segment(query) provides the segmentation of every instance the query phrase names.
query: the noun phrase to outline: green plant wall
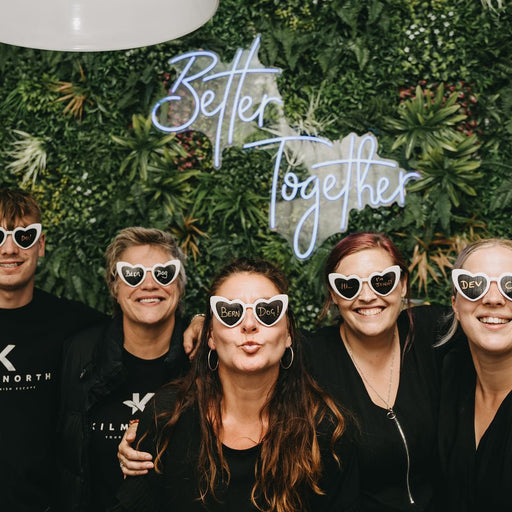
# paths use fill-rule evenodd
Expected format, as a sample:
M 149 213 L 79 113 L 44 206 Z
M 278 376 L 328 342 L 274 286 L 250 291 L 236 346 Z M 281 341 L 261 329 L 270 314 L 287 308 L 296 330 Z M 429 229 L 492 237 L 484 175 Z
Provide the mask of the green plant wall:
M 155 46 L 125 51 L 81 54 L 43 51 L 0 45 L 0 179 L 4 186 L 20 186 L 33 192 L 43 206 L 48 251 L 39 268 L 38 284 L 48 290 L 108 311 L 109 299 L 103 280 L 103 251 L 118 230 L 131 224 L 171 229 L 188 254 L 187 310 L 191 314 L 204 308 L 204 292 L 215 270 L 236 255 L 264 256 L 285 268 L 292 281 L 292 302 L 304 327 L 312 327 L 325 297 L 320 271 L 331 247 L 343 234 L 332 235 L 307 261 L 297 261 L 285 239 L 268 229 L 272 156 L 264 151 L 225 150 L 220 169 L 212 167 L 211 142 L 200 133 L 170 135 L 157 131 L 148 120 L 152 105 L 163 97 L 175 76 L 167 61 L 176 55 L 203 47 L 215 51 L 228 63 L 238 48 L 248 48 L 256 35 L 261 34 L 260 61 L 283 70 L 278 81 L 288 123 L 303 133 L 339 139 L 353 132 L 361 135 L 370 131 L 379 138 L 379 155 L 397 160 L 404 169 L 419 169 L 423 179 L 409 186 L 405 207 L 369 209 L 351 213 L 348 231 L 373 230 L 388 232 L 411 261 L 414 297 L 447 303 L 450 296 L 445 273 L 458 249 L 473 238 L 487 236 L 511 237 L 512 187 L 512 17 L 509 2 L 385 0 L 253 0 L 221 0 L 218 12 L 208 24 L 184 38 Z

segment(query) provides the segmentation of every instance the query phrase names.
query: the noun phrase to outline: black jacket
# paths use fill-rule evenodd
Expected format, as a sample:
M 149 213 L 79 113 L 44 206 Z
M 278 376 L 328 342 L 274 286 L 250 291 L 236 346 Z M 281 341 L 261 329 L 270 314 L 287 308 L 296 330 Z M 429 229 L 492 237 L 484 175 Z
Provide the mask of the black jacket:
M 124 383 L 127 376 L 123 363 L 123 343 L 122 316 L 96 327 L 83 331 L 72 338 L 65 353 L 62 374 L 61 395 L 61 408 L 59 417 L 58 442 L 59 509 L 63 512 L 83 512 L 91 510 L 91 465 L 89 458 L 90 450 L 90 412 L 93 407 L 105 399 Z M 188 370 L 189 362 L 183 348 L 183 321 L 177 316 L 169 351 L 164 361 L 167 380 L 180 377 Z

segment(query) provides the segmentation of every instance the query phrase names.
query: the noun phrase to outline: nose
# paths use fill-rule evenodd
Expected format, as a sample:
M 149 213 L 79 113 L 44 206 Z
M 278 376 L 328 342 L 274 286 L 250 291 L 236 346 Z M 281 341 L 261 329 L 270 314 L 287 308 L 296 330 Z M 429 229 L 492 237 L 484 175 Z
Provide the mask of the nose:
M 359 297 L 359 299 L 365 301 L 369 301 L 373 300 L 376 296 L 375 292 L 372 290 L 367 282 L 363 282 L 362 287 Z
M 241 327 L 243 333 L 253 333 L 257 331 L 259 325 L 256 319 L 252 308 L 247 308 L 246 311 L 245 316 L 242 322 Z
M 505 298 L 501 292 L 499 291 L 498 286 L 496 282 L 491 282 L 489 289 L 482 299 L 483 304 L 490 305 L 503 305 L 505 302 Z
M 19 250 L 18 246 L 14 243 L 13 237 L 12 234 L 10 234 L 6 236 L 6 240 L 4 242 L 0 247 L 0 250 L 2 254 L 18 254 Z
M 152 274 L 152 272 L 146 272 L 143 281 L 140 288 L 144 289 L 149 290 L 158 288 L 158 284 L 155 280 Z

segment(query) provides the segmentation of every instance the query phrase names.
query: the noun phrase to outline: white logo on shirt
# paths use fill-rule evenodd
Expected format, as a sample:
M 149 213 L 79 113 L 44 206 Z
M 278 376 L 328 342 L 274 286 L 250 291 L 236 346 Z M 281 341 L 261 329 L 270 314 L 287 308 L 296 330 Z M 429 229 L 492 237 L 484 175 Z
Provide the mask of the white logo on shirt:
M 136 414 L 137 410 L 142 412 L 149 401 L 154 395 L 154 393 L 148 393 L 144 396 L 142 400 L 140 400 L 140 393 L 133 393 L 132 400 L 123 401 L 123 404 L 126 405 L 132 409 L 132 414 Z
M 15 345 L 7 345 L 0 353 L 0 362 L 5 366 L 8 371 L 16 371 L 16 370 L 13 364 L 8 360 L 6 356 L 15 348 Z

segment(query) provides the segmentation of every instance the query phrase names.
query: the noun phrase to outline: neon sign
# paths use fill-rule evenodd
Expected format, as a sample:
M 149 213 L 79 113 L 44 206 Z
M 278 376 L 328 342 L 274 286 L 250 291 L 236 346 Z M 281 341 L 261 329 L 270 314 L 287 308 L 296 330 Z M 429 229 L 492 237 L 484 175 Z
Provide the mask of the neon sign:
M 275 79 L 280 69 L 263 67 L 257 57 L 260 40 L 257 36 L 249 50 L 238 50 L 230 66 L 222 63 L 214 52 L 202 51 L 190 52 L 171 59 L 170 64 L 182 69 L 167 96 L 155 104 L 152 111 L 152 119 L 155 126 L 164 132 L 180 132 L 193 129 L 205 133 L 212 141 L 214 149 L 214 165 L 220 168 L 222 151 L 225 147 L 237 145 L 247 148 L 277 149 L 273 171 L 270 206 L 270 229 L 278 232 L 288 239 L 298 259 L 306 259 L 311 255 L 316 245 L 334 233 L 347 231 L 349 210 L 370 207 L 388 206 L 395 202 L 401 206 L 405 204 L 405 185 L 409 180 L 421 178 L 419 173 L 401 170 L 396 162 L 377 156 L 378 142 L 372 134 L 358 136 L 352 133 L 342 139 L 332 141 L 319 137 L 299 134 L 287 125 L 282 109 L 283 102 L 280 96 Z M 260 135 L 264 130 L 278 136 L 246 142 Z
M 214 145 L 214 166 L 220 168 L 222 148 L 233 145 L 243 145 L 249 135 L 257 130 L 251 125 L 256 121 L 259 128 L 264 128 L 266 108 L 273 104 L 277 107 L 277 116 L 282 118 L 282 111 L 280 107 L 283 103 L 273 77 L 281 72 L 278 68 L 266 68 L 259 63 L 256 56 L 260 40 L 257 36 L 249 51 L 238 50 L 230 67 L 223 64 L 215 53 L 206 51 L 196 51 L 187 53 L 174 58 L 169 61 L 172 66 L 178 65 L 184 68 L 170 89 L 170 95 L 157 102 L 152 109 L 153 124 L 159 129 L 165 132 L 180 132 L 193 129 L 207 134 Z M 168 113 L 162 112 L 164 106 L 168 107 Z M 169 120 L 173 125 L 163 124 Z

